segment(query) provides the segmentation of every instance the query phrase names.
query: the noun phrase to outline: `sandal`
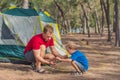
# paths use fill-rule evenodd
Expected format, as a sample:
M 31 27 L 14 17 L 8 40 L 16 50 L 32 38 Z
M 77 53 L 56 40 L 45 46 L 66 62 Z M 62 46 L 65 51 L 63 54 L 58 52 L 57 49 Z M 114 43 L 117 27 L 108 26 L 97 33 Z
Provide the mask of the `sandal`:
M 31 66 L 33 70 L 36 70 L 36 66 L 35 63 L 32 63 Z
M 80 72 L 76 71 L 78 72 L 73 72 L 70 74 L 77 76 L 82 76 L 83 74 L 84 73 Z
M 45 69 L 36 69 L 35 72 L 41 73 L 45 73 Z

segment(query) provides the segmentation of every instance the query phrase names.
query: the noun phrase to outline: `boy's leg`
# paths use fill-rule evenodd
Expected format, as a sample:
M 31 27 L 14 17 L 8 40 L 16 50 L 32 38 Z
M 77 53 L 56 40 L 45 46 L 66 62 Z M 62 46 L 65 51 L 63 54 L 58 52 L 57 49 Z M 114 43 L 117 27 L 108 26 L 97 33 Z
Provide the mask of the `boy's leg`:
M 74 61 L 74 62 L 82 73 L 86 72 L 85 71 L 85 70 L 84 66 L 80 63 L 76 61 Z
M 73 61 L 71 63 L 74 68 L 75 68 L 76 72 L 73 74 L 76 76 L 81 76 L 85 70 L 84 69 L 82 65 L 80 64 L 77 63 L 79 62 Z
M 77 72 L 81 72 L 77 65 L 76 65 L 75 61 L 72 61 L 71 63 L 73 67 L 74 67 Z

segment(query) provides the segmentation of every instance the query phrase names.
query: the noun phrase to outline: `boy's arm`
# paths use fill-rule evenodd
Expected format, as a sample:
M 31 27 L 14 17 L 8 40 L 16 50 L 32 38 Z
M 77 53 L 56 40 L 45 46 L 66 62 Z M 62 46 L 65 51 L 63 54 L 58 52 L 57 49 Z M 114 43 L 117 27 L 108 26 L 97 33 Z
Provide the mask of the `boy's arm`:
M 61 61 L 67 62 L 71 62 L 73 60 L 69 58 L 64 59 L 59 57 L 57 57 L 55 58 Z

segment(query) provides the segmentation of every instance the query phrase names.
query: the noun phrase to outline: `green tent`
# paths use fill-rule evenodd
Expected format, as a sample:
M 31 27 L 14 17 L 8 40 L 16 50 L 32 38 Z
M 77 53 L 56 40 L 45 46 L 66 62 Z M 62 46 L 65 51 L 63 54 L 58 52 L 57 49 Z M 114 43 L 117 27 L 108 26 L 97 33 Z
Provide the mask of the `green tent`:
M 43 13 L 45 12 L 39 12 L 40 18 L 41 16 L 42 21 L 50 23 L 54 23 L 54 20 L 46 15 L 46 14 Z
M 24 55 L 23 51 L 26 45 L 30 39 L 33 35 L 41 33 L 44 25 L 48 24 L 52 25 L 54 29 L 54 33 L 53 37 L 55 41 L 55 47 L 61 55 L 66 55 L 66 51 L 62 43 L 60 35 L 58 28 L 58 26 L 55 22 L 54 24 L 54 20 L 48 16 L 43 12 L 39 12 L 39 13 L 34 9 L 25 9 L 19 8 L 15 8 L 13 9 L 7 10 L 7 11 L 1 14 L 0 15 L 0 61 L 4 62 L 21 63 L 29 63 L 24 59 Z M 51 51 L 49 49 L 49 47 L 47 51 Z
M 4 12 L 4 14 L 7 14 L 15 16 L 38 16 L 38 14 L 35 9 L 27 9 L 19 8 L 15 8 L 13 9 L 9 9 L 9 10 Z

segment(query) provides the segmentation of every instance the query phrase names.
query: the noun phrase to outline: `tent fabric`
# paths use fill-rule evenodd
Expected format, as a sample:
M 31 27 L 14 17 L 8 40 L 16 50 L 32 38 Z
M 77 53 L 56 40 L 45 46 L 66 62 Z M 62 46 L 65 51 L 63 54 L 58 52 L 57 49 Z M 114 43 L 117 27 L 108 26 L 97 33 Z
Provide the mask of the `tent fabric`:
M 25 47 L 25 46 L 29 40 L 32 36 L 41 32 L 39 21 L 37 17 L 39 16 L 35 16 L 25 17 L 15 16 L 3 14 L 1 19 L 0 22 L 1 20 L 0 32 L 1 30 L 0 34 L 0 38 L 1 36 L 0 41 L 0 61 L 6 62 L 10 62 L 10 61 L 14 62 L 18 61 L 16 62 L 20 61 L 25 62 L 27 61 L 24 61 L 24 55 L 23 51 Z
M 4 12 L 4 14 L 8 14 L 16 16 L 38 16 L 39 14 L 34 10 L 36 9 L 29 9 L 17 8 L 13 8 L 15 9 L 6 10 L 8 11 Z
M 48 16 L 43 13 L 40 13 L 46 16 L 45 19 L 43 16 L 39 15 L 35 16 L 31 15 L 31 17 L 28 13 L 28 16 L 22 16 L 24 15 L 20 13 L 22 12 L 18 13 L 21 14 L 21 16 L 16 15 L 17 13 L 13 14 L 16 9 L 11 9 L 13 10 L 9 10 L 6 12 L 10 14 L 5 14 L 7 13 L 0 14 L 0 61 L 5 62 L 11 62 L 20 63 L 20 62 L 24 63 L 28 62 L 24 59 L 24 55 L 23 51 L 26 45 L 30 39 L 33 35 L 41 33 L 43 29 L 44 25 L 49 24 L 53 26 L 54 30 L 53 38 L 54 38 L 55 43 L 55 47 L 60 54 L 61 55 L 66 55 L 66 51 L 62 43 L 60 35 L 58 28 L 58 25 L 55 23 L 53 23 L 53 20 Z M 30 14 L 34 14 L 34 12 L 32 9 Z M 48 18 L 52 20 L 51 21 L 47 20 L 46 21 L 44 20 Z M 50 51 L 49 48 L 47 49 L 48 53 Z M 33 11 L 33 13 L 31 12 Z M 24 9 L 23 10 L 24 12 Z
M 40 27 L 39 18 L 36 18 L 39 16 L 24 17 L 17 16 L 7 15 L 5 14 L 4 16 L 3 14 L 4 22 L 9 31 L 10 32 L 12 33 L 13 38 L 16 38 L 12 40 L 18 39 L 17 40 L 17 42 L 12 42 L 17 44 L 20 43 L 20 45 L 26 45 L 28 41 L 31 37 L 32 36 L 41 32 L 42 31 Z M 8 33 L 8 31 L 6 32 L 4 32 L 4 34 Z M 7 36 L 8 36 L 12 35 L 9 33 Z M 9 44 L 8 40 L 6 44 Z M 3 36 L 4 38 L 4 35 Z M 11 45 L 11 42 L 10 43 Z
M 41 16 L 42 21 L 50 23 L 54 23 L 54 20 L 42 12 L 39 12 L 40 18 Z

